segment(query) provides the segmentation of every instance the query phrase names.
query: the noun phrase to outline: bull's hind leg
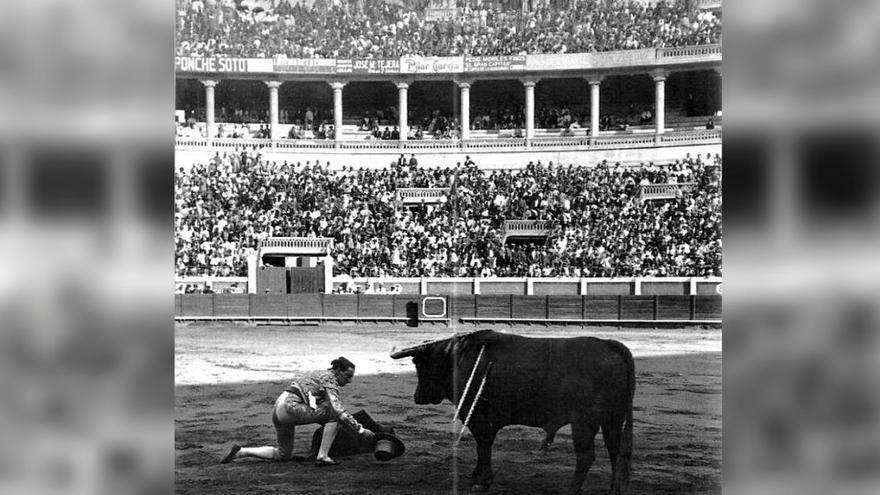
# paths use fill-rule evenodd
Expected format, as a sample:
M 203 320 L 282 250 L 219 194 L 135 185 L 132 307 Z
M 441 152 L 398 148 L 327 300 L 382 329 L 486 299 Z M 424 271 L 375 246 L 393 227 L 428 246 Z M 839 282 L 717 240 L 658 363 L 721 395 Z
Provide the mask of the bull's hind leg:
M 586 480 L 587 474 L 595 458 L 595 437 L 599 429 L 599 425 L 593 421 L 584 420 L 572 422 L 572 432 L 573 442 L 577 460 L 576 468 L 573 480 L 570 489 L 570 493 L 578 493 L 584 482 Z
M 604 442 L 609 455 L 612 468 L 611 487 L 608 493 L 615 494 L 619 493 L 619 488 L 615 492 L 616 482 L 619 475 L 617 468 L 617 459 L 620 447 L 622 421 L 618 419 L 606 419 L 601 425 Z

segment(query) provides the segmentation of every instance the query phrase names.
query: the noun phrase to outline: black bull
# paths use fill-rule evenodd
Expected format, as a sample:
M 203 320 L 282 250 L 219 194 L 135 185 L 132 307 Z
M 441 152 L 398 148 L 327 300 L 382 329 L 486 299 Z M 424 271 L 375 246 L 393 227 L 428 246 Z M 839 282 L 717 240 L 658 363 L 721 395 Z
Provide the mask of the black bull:
M 557 430 L 570 423 L 577 464 L 570 490 L 576 493 L 583 484 L 594 458 L 594 437 L 601 428 L 612 465 L 611 493 L 620 494 L 628 491 L 632 446 L 632 409 L 635 381 L 633 358 L 628 348 L 619 342 L 589 337 L 559 338 L 532 338 L 483 330 L 405 349 L 390 355 L 395 359 L 411 356 L 417 369 L 418 383 L 414 398 L 417 404 L 438 404 L 445 399 L 460 405 L 459 417 L 464 422 L 473 402 L 482 379 L 486 375 L 485 387 L 475 407 L 468 426 L 477 444 L 478 461 L 473 473 L 473 491 L 483 491 L 492 484 L 491 451 L 497 432 L 506 425 L 522 425 L 543 428 L 547 434 L 542 449 L 551 443 Z M 466 396 L 461 398 L 481 349 L 485 349 Z

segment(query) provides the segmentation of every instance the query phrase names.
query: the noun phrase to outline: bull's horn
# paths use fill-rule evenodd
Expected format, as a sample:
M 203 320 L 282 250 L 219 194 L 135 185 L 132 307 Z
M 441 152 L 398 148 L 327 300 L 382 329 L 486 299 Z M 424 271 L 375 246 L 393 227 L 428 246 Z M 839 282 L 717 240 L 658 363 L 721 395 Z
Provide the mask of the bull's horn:
M 411 356 L 428 348 L 434 343 L 430 342 L 414 346 L 403 349 L 399 351 L 394 352 L 389 356 L 393 359 L 399 359 L 405 357 Z
M 445 342 L 451 339 L 449 338 L 426 342 L 413 346 L 405 348 L 399 351 L 394 352 L 389 356 L 393 359 L 399 359 L 404 357 L 408 357 L 427 349 L 441 342 Z

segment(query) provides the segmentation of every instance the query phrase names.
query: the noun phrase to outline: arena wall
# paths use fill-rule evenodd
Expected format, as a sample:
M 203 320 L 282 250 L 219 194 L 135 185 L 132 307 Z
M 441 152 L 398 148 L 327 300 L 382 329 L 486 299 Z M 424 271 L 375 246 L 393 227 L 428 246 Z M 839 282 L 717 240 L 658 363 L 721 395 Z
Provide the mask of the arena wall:
M 681 159 L 688 154 L 692 156 L 709 154 L 713 156 L 722 152 L 721 142 L 712 144 L 618 149 L 578 150 L 568 150 L 561 148 L 527 151 L 515 151 L 507 149 L 455 151 L 445 150 L 422 150 L 416 151 L 390 149 L 372 153 L 345 150 L 341 151 L 327 149 L 274 151 L 270 147 L 259 150 L 265 160 L 278 162 L 301 163 L 320 161 L 323 165 L 329 162 L 331 169 L 339 169 L 343 166 L 376 169 L 388 168 L 389 163 L 396 162 L 402 152 L 407 158 L 415 152 L 421 168 L 451 167 L 458 163 L 463 163 L 468 155 L 483 169 L 514 169 L 524 167 L 530 162 L 594 165 L 604 160 L 614 163 L 635 164 L 642 162 L 669 162 Z M 178 148 L 175 151 L 175 165 L 185 169 L 195 163 L 206 163 L 218 153 L 233 152 L 234 149 L 209 148 L 200 150 Z
M 596 296 L 554 295 L 444 295 L 440 296 L 348 294 L 176 294 L 175 299 L 175 319 L 183 321 L 206 320 L 279 321 L 288 322 L 355 321 L 402 321 L 414 324 L 421 322 L 462 322 L 467 323 L 496 322 L 580 323 L 636 323 L 641 322 L 720 323 L 722 315 L 721 295 L 600 295 Z
M 332 288 L 337 292 L 351 290 L 364 294 L 371 294 L 369 287 L 373 284 L 387 290 L 394 286 L 401 286 L 397 294 L 406 295 L 550 295 L 556 296 L 571 295 L 611 296 L 624 295 L 722 295 L 722 279 L 718 277 L 690 277 L 566 278 L 493 277 L 489 278 L 455 277 L 399 278 L 393 277 L 359 278 L 335 277 Z M 216 294 L 248 293 L 247 277 L 182 277 L 175 280 L 178 292 L 188 285 L 194 285 L 201 290 L 210 284 Z

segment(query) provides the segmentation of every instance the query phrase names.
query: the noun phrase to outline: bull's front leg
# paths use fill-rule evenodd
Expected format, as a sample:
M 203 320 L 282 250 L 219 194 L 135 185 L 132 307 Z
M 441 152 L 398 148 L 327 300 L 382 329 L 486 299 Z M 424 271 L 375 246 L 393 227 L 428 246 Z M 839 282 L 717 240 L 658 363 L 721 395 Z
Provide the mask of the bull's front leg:
M 546 454 L 549 448 L 553 443 L 557 432 L 561 425 L 550 423 L 544 427 L 545 433 L 545 438 L 540 447 L 541 451 Z
M 493 475 L 491 465 L 492 446 L 498 430 L 486 422 L 486 424 L 476 424 L 471 427 L 471 431 L 475 439 L 477 446 L 477 464 L 473 472 L 472 492 L 482 492 L 488 490 L 493 481 Z

